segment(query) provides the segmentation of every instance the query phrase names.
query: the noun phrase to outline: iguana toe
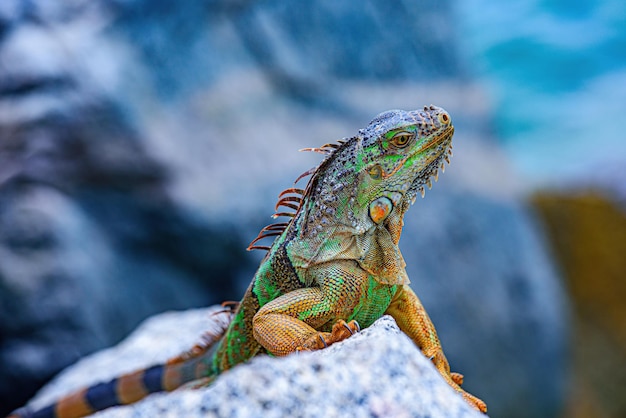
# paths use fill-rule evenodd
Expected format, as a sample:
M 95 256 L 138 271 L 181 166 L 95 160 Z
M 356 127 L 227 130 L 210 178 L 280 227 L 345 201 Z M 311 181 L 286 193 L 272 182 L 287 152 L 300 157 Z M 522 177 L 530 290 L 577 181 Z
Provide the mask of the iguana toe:
M 338 342 L 343 340 L 351 336 L 360 331 L 360 327 L 357 322 L 353 320 L 348 323 L 340 319 L 334 324 L 332 329 L 331 334 L 332 343 Z
M 454 372 L 451 372 L 450 375 L 451 379 L 459 386 L 463 384 L 464 378 L 463 374 L 458 373 Z
M 461 393 L 464 399 L 473 407 L 477 410 L 481 412 L 486 414 L 487 410 L 487 406 L 485 402 L 475 396 L 468 393 L 462 390 Z

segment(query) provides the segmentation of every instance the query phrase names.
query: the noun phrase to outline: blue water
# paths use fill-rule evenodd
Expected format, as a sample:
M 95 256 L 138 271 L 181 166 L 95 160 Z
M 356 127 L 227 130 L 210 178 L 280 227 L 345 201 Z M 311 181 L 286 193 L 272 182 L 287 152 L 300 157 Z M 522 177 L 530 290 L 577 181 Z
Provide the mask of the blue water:
M 502 2 L 490 0 L 457 0 L 459 31 L 462 36 L 463 51 L 475 74 L 488 89 L 494 111 L 497 132 L 516 169 L 532 184 L 543 184 L 571 182 L 608 170 L 618 175 L 626 175 L 626 0 L 528 0 L 513 2 Z

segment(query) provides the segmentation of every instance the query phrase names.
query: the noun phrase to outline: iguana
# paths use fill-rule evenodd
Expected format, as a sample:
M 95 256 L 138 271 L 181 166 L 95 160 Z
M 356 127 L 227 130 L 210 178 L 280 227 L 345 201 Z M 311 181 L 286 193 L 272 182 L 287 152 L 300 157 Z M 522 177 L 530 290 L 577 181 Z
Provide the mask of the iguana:
M 230 322 L 202 344 L 163 365 L 154 366 L 87 388 L 61 399 L 49 407 L 33 412 L 23 408 L 13 413 L 11 418 L 67 418 L 84 416 L 111 406 L 135 402 L 153 392 L 173 390 L 189 382 L 198 380 L 207 385 L 222 372 L 259 354 L 282 356 L 299 351 L 318 350 L 349 337 L 385 314 L 391 315 L 399 326 L 434 364 L 446 382 L 477 410 L 486 412 L 486 403 L 461 389 L 462 375 L 451 372 L 434 327 L 417 296 L 410 288 L 404 260 L 398 247 L 405 212 L 431 182 L 449 159 L 454 128 L 447 111 L 431 105 L 415 111 L 392 110 L 380 114 L 355 136 L 308 150 L 327 155 L 320 164 L 300 177 L 311 175 L 304 189 L 288 188 L 279 195 L 275 217 L 286 217 L 289 221 L 266 226 L 247 249 L 263 249 L 267 252 L 242 300 L 229 316 Z M 257 243 L 265 237 L 275 237 L 272 246 L 262 246 Z

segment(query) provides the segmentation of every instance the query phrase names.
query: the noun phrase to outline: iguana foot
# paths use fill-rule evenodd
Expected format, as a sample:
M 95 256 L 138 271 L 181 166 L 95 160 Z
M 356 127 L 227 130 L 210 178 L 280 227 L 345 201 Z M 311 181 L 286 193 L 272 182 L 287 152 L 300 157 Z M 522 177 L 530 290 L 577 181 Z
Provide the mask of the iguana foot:
M 475 409 L 483 413 L 487 413 L 487 408 L 486 403 L 477 397 L 465 391 L 461 386 L 463 382 L 463 375 L 458 373 L 451 372 L 449 375 L 449 380 L 444 374 L 444 379 L 448 382 L 453 389 L 460 393 L 465 400 L 467 402 Z
M 450 386 L 462 395 L 466 402 L 467 402 L 475 409 L 483 413 L 486 413 L 487 409 L 486 403 L 477 397 L 466 392 L 461 386 L 464 380 L 464 376 L 459 373 L 451 372 L 448 362 L 440 347 L 436 347 L 427 353 L 426 353 L 442 376 Z
M 360 327 L 357 321 L 353 320 L 349 322 L 342 320 L 338 320 L 333 326 L 331 332 L 320 332 L 308 339 L 302 346 L 297 348 L 296 351 L 308 351 L 322 349 L 327 347 L 332 344 L 346 339 L 360 331 Z

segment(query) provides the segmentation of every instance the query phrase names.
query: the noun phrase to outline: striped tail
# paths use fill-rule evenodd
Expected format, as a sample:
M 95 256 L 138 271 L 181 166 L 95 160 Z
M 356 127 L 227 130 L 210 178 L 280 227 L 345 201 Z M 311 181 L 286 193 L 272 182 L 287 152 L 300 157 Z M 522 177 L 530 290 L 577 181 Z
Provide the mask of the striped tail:
M 212 329 L 203 335 L 201 342 L 188 351 L 170 360 L 165 364 L 157 365 L 117 377 L 105 383 L 100 383 L 77 391 L 42 409 L 35 410 L 25 407 L 19 409 L 10 414 L 7 418 L 80 418 L 110 407 L 129 404 L 139 401 L 152 393 L 164 391 L 172 391 L 191 381 L 213 377 L 218 373 L 212 369 L 212 357 L 218 342 L 225 332 L 232 318 L 232 308 L 227 309 L 213 313 L 215 320 L 211 322 Z
M 144 370 L 121 376 L 105 383 L 100 383 L 73 393 L 68 396 L 62 398 L 53 404 L 40 410 L 34 412 L 24 408 L 16 411 L 8 418 L 76 418 L 83 417 L 113 406 L 129 404 L 137 401 L 152 393 L 167 390 L 164 380 L 166 365 L 157 365 Z

